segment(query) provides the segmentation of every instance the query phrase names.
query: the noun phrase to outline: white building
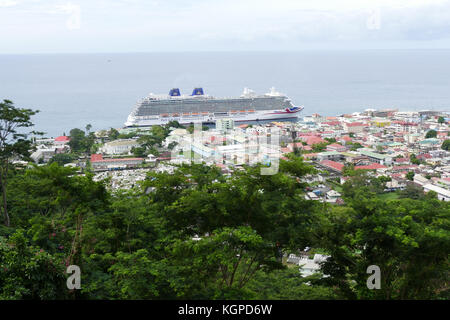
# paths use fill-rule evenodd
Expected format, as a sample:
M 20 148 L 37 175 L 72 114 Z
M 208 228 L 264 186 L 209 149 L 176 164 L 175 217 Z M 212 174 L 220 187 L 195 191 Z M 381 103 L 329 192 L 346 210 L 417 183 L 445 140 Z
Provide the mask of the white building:
M 44 146 L 46 145 L 39 145 L 36 150 L 36 151 L 32 153 L 30 157 L 34 160 L 33 161 L 37 163 L 37 162 L 42 161 L 45 163 L 47 162 L 55 155 L 56 151 L 55 147 L 50 147 L 48 148 Z
M 321 263 L 325 262 L 330 256 L 327 256 L 319 254 L 315 254 L 313 258 L 314 259 L 309 259 L 308 257 L 302 256 L 299 261 L 298 263 L 300 272 L 303 277 L 306 277 L 320 272 L 321 268 Z
M 424 186 L 424 191 L 426 192 L 433 191 L 437 193 L 437 196 L 439 200 L 446 201 L 450 201 L 450 191 L 441 187 L 431 184 L 427 184 L 425 185 Z
M 115 155 L 120 154 L 129 154 L 132 148 L 137 147 L 141 146 L 140 145 L 135 139 L 119 139 L 121 140 L 117 140 L 106 143 L 100 148 L 100 152 L 107 154 Z
M 216 122 L 216 130 L 220 130 L 220 131 L 224 132 L 228 130 L 234 129 L 234 120 L 232 119 L 217 119 Z

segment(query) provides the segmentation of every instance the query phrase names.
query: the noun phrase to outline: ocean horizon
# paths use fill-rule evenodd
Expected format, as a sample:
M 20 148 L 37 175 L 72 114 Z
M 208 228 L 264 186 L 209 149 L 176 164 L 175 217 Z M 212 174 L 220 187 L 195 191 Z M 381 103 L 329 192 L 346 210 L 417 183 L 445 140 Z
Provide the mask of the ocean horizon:
M 191 94 L 193 87 L 203 87 L 206 94 L 219 97 L 240 96 L 245 86 L 260 94 L 267 93 L 271 86 L 290 97 L 294 105 L 306 107 L 299 117 L 316 113 L 329 116 L 360 111 L 370 108 L 379 109 L 392 108 L 415 111 L 426 109 L 448 111 L 450 104 L 450 49 L 419 50 L 343 50 L 323 51 L 315 50 L 280 52 L 276 51 L 206 52 L 106 53 L 80 54 L 0 54 L 0 99 L 11 99 L 16 106 L 41 110 L 33 119 L 36 130 L 46 132 L 46 136 L 53 137 L 68 133 L 73 128 L 84 129 L 87 124 L 91 124 L 94 130 L 121 127 L 137 101 L 150 93 L 167 94 L 172 87 L 180 88 L 182 94 Z

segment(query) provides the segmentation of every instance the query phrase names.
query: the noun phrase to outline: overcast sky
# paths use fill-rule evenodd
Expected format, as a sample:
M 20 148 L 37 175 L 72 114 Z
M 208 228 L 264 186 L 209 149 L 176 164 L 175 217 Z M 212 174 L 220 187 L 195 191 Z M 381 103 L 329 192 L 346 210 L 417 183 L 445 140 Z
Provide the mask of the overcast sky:
M 120 52 L 170 51 L 287 50 L 317 49 L 416 48 L 450 48 L 450 0 L 66 0 L 0 0 L 0 53 Z

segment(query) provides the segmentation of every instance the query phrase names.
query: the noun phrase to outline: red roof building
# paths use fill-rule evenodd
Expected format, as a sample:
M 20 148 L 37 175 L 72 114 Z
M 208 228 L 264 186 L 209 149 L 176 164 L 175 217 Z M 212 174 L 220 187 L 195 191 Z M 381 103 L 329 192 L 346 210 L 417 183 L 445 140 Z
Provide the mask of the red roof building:
M 70 142 L 70 138 L 67 136 L 60 136 L 54 139 L 54 140 L 56 144 L 65 144 L 69 142 Z
M 102 154 L 91 154 L 91 162 L 102 161 L 103 159 L 103 158 Z
M 326 149 L 329 151 L 332 151 L 343 152 L 347 150 L 347 148 L 339 144 L 335 143 L 328 145 Z
M 380 169 L 387 168 L 386 166 L 376 163 L 371 163 L 373 164 L 362 166 L 355 166 L 354 169 L 357 170 L 375 170 Z
M 60 136 L 56 138 L 55 137 L 55 141 L 68 141 L 66 142 L 70 141 L 70 138 L 68 136 Z
M 321 165 L 327 168 L 331 169 L 335 171 L 342 172 L 343 168 L 344 168 L 344 164 L 337 162 L 329 160 L 324 160 L 320 162 Z
M 302 140 L 308 144 L 306 145 L 312 145 L 321 143 L 326 142 L 325 140 L 319 137 L 315 136 L 308 136 L 306 137 L 301 137 Z

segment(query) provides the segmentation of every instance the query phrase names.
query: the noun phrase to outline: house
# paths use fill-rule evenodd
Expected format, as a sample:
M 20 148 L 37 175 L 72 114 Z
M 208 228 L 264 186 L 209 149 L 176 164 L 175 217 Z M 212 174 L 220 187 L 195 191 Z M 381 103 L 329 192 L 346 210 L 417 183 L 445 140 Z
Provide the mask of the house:
M 353 123 L 344 122 L 343 126 L 346 131 L 350 133 L 362 133 L 364 129 L 367 125 L 361 122 L 351 122 Z
M 344 152 L 348 149 L 347 148 L 339 144 L 335 143 L 331 144 L 326 147 L 327 151 L 331 151 Z
M 307 145 L 311 146 L 315 144 L 318 144 L 326 142 L 327 141 L 321 138 L 322 137 L 314 136 L 302 136 L 304 137 L 300 137 Z
M 32 153 L 30 157 L 34 160 L 33 161 L 37 163 L 41 161 L 42 162 L 47 163 L 55 154 L 56 149 L 53 147 L 47 147 L 44 145 L 40 145 L 36 150 L 36 151 Z
M 353 168 L 356 170 L 371 170 L 386 169 L 387 167 L 378 163 L 371 163 L 370 165 L 366 165 L 356 166 Z
M 63 146 L 69 143 L 70 142 L 70 138 L 66 136 L 60 136 L 54 139 L 54 144 L 57 146 Z
M 104 144 L 100 149 L 100 152 L 111 155 L 128 154 L 130 153 L 132 148 L 135 148 L 140 146 L 140 144 L 134 139 L 118 139 L 120 140 L 115 140 Z
M 344 164 L 337 162 L 329 160 L 324 160 L 320 162 L 320 166 L 321 165 L 327 169 L 329 169 L 336 172 L 341 173 L 344 167 Z
M 328 200 L 330 200 L 327 202 L 334 202 L 341 197 L 341 194 L 338 192 L 334 190 L 331 190 L 326 193 L 326 195 Z
M 313 258 L 311 259 L 310 259 L 306 256 L 301 256 L 298 263 L 299 267 L 299 270 L 303 278 L 320 272 L 321 268 L 321 264 L 325 262 L 330 256 L 327 256 L 319 254 L 315 254 Z

